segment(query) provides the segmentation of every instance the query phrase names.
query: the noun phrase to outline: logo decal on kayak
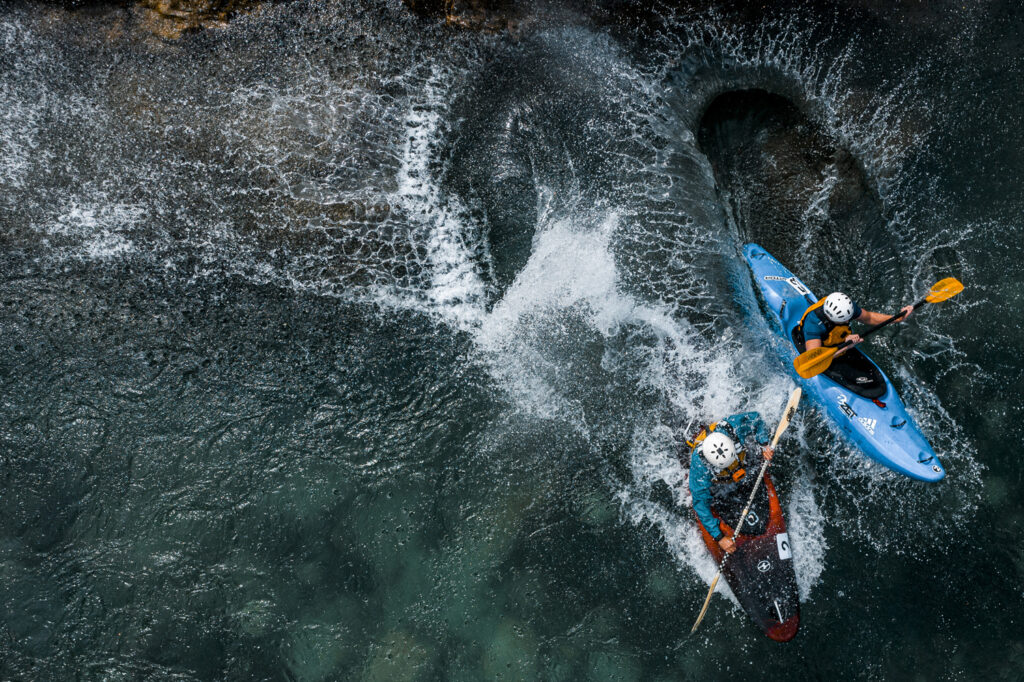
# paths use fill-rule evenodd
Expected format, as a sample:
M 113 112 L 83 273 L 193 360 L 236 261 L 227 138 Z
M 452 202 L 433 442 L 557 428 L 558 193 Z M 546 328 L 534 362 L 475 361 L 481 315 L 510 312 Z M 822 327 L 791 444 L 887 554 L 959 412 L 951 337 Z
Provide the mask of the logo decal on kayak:
M 792 277 L 786 280 L 797 292 L 799 294 L 803 296 L 811 294 L 810 292 L 796 277 Z
M 759 519 L 758 515 L 753 510 L 748 513 L 746 520 L 746 525 L 752 525 L 757 523 Z
M 863 427 L 872 435 L 874 435 L 877 419 L 862 417 L 858 419 L 858 420 Z
M 764 573 L 770 570 L 772 566 L 770 561 L 764 559 L 757 563 L 757 568 L 760 572 Z
M 853 409 L 847 402 L 847 398 L 845 395 L 841 394 L 837 396 L 837 401 L 841 410 L 848 418 L 852 419 L 857 416 Z
M 792 557 L 791 548 L 788 536 L 788 533 L 781 533 L 775 536 L 780 560 L 790 559 Z
M 785 277 L 770 275 L 764 276 L 764 280 L 769 281 L 784 281 L 791 285 L 797 293 L 803 296 L 810 294 L 810 291 L 795 277 Z

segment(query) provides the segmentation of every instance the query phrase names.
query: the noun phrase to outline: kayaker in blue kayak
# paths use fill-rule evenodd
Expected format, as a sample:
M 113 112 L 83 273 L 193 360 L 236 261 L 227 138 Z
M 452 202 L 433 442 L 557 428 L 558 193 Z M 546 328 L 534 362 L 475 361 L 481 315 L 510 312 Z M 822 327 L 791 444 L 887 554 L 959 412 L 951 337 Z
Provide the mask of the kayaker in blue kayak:
M 739 501 L 738 514 L 749 495 L 763 459 L 770 461 L 774 451 L 766 445 L 770 439 L 768 429 L 757 412 L 747 412 L 734 415 L 705 428 L 688 444 L 692 447 L 689 472 L 689 483 L 693 507 L 701 523 L 725 551 L 731 553 L 736 550 L 732 538 L 725 537 L 711 508 L 713 498 L 717 509 L 732 507 Z
M 837 346 L 845 342 L 851 342 L 851 347 L 863 341 L 859 334 L 853 334 L 849 322 L 855 319 L 860 322 L 870 325 L 879 324 L 889 319 L 889 315 L 881 313 L 864 310 L 845 294 L 840 292 L 834 292 L 808 307 L 797 326 L 795 333 L 803 338 L 805 346 L 804 351 L 824 346 L 828 347 Z M 915 308 L 911 304 L 903 308 L 897 322 L 904 322 Z M 836 356 L 842 355 L 847 349 L 837 351 Z

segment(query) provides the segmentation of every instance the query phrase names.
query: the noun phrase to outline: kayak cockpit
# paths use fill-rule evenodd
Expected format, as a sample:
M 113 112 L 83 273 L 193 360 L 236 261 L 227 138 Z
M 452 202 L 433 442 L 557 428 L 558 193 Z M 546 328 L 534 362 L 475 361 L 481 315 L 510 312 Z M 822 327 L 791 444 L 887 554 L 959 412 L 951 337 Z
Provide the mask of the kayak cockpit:
M 881 398 L 886 392 L 887 385 L 881 370 L 863 353 L 858 348 L 854 347 L 834 359 L 829 367 L 822 375 L 847 390 L 869 400 Z M 804 341 L 798 327 L 793 329 L 791 335 L 798 352 L 802 353 L 805 349 Z

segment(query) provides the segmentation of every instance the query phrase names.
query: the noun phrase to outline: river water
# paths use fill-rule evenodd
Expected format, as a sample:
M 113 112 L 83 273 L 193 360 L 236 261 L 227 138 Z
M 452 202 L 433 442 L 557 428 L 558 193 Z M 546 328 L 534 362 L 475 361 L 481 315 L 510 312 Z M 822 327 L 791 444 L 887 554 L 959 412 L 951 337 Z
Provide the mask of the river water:
M 769 13 L 657 9 L 632 18 L 551 8 L 513 36 L 451 31 L 410 14 L 399 2 L 299 2 L 268 8 L 172 44 L 145 37 L 117 10 L 67 11 L 9 4 L 0 21 L 0 405 L 0 677 L 7 679 L 467 679 L 1017 679 L 1024 675 L 1021 436 L 1022 276 L 1024 17 L 1013 3 L 886 3 L 781 4 Z M 714 571 L 692 519 L 678 443 L 698 421 L 753 409 L 774 421 L 794 385 L 758 309 L 738 248 L 758 240 L 820 292 L 843 287 L 873 310 L 894 310 L 946 275 L 961 278 L 967 290 L 869 343 L 949 471 L 943 483 L 925 485 L 894 475 L 847 447 L 806 404 L 781 444 L 774 474 L 791 528 L 802 606 L 802 632 L 786 646 L 762 638 L 723 589 L 697 635 L 687 635 Z

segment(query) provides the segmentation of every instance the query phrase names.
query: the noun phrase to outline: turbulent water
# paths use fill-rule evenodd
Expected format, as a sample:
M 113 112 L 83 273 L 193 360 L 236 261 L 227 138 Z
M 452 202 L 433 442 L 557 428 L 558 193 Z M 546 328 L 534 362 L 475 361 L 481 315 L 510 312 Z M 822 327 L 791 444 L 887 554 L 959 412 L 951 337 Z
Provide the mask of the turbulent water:
M 117 13 L 8 6 L 0 19 L 0 382 L 0 677 L 7 679 L 843 679 L 1014 679 L 1024 675 L 1021 471 L 1021 249 L 1024 16 L 1009 3 L 886 9 L 855 2 L 825 11 L 783 4 L 768 16 L 664 8 L 621 22 L 553 10 L 516 36 L 449 31 L 388 2 L 300 2 L 272 7 L 170 45 L 141 35 Z M 918 484 L 869 462 L 805 405 L 781 444 L 774 474 L 791 528 L 802 607 L 802 632 L 783 646 L 758 634 L 723 586 L 697 636 L 687 635 L 715 569 L 694 524 L 679 445 L 698 422 L 749 409 L 775 421 L 794 383 L 762 317 L 738 251 L 746 240 L 764 244 L 817 291 L 845 288 L 873 310 L 893 310 L 947 275 L 963 280 L 965 293 L 869 343 L 949 472 L 941 484 Z

